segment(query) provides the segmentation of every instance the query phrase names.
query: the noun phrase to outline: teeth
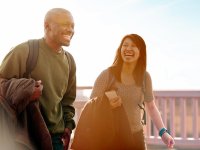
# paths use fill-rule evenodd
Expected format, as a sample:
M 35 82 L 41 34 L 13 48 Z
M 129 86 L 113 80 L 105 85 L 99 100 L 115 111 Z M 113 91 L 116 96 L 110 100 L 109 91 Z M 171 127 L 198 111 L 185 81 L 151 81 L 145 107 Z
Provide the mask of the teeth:
M 125 53 L 125 55 L 130 56 L 135 55 L 130 53 Z
M 70 40 L 71 38 L 72 37 L 68 35 L 64 35 L 64 37 L 66 40 Z

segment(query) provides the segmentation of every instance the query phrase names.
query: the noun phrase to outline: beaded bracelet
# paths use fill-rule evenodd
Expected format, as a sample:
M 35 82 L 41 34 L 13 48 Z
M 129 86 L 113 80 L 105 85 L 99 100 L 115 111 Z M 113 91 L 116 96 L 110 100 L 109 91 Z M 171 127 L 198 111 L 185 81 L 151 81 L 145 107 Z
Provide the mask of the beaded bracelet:
M 166 132 L 169 134 L 168 130 L 166 128 L 162 128 L 159 132 L 159 136 L 162 137 L 162 135 Z

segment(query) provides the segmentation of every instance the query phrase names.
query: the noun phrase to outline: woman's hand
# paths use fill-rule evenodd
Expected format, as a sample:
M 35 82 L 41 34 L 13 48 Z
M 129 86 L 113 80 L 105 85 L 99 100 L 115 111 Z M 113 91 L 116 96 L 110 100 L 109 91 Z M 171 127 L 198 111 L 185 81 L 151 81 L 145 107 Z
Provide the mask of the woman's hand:
M 111 90 L 106 92 L 105 93 L 105 94 L 107 97 L 109 101 L 111 108 L 113 109 L 117 107 L 121 106 L 122 102 L 121 97 L 118 96 L 115 90 Z
M 117 107 L 121 106 L 122 102 L 121 97 L 117 96 L 118 97 L 115 97 L 111 99 L 109 99 L 110 104 L 112 109 L 116 108 Z
M 171 135 L 166 132 L 161 136 L 163 137 L 161 137 L 163 142 L 167 145 L 168 148 L 173 148 L 174 144 L 175 144 L 174 140 L 171 136 Z

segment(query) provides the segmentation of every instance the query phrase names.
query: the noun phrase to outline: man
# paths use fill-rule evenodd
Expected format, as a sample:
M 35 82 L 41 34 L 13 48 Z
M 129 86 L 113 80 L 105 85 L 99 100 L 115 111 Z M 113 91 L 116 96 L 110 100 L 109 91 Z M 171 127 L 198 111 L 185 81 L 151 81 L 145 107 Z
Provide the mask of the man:
M 35 99 L 39 98 L 40 106 L 42 114 L 51 136 L 53 148 L 55 150 L 68 149 L 68 147 L 72 130 L 75 128 L 75 123 L 73 119 L 75 113 L 75 109 L 72 105 L 75 99 L 76 95 L 76 66 L 73 57 L 68 53 L 63 50 L 62 46 L 69 46 L 72 38 L 74 34 L 74 22 L 73 17 L 69 11 L 65 9 L 61 8 L 53 8 L 47 12 L 44 21 L 44 37 L 39 40 L 39 53 L 36 66 L 31 73 L 31 78 L 33 78 L 37 83 L 32 94 L 31 98 Z M 0 74 L 1 78 L 9 79 L 14 78 L 23 78 L 23 75 L 26 71 L 26 62 L 28 55 L 28 42 L 25 42 L 18 45 L 11 50 L 4 59 L 0 67 Z M 68 60 L 68 55 L 70 56 L 71 60 Z

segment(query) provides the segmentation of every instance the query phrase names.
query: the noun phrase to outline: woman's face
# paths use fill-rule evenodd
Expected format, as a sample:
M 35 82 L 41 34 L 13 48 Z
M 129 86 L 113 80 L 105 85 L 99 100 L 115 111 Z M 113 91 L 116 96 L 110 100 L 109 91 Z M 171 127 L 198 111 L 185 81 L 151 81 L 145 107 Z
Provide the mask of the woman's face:
M 135 44 L 130 38 L 126 38 L 122 44 L 121 51 L 121 55 L 124 62 L 124 63 L 128 63 L 137 62 L 138 59 L 140 55 L 140 51 Z

